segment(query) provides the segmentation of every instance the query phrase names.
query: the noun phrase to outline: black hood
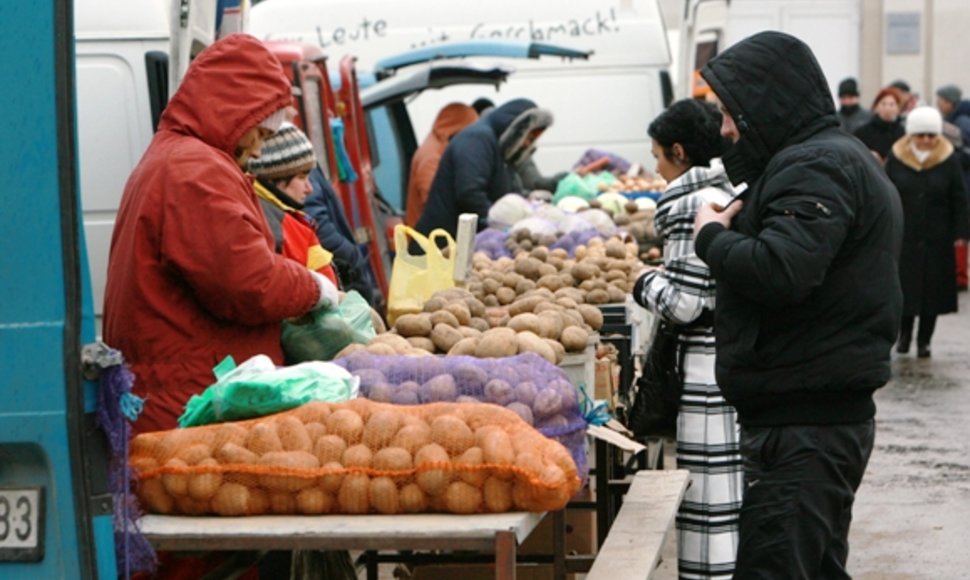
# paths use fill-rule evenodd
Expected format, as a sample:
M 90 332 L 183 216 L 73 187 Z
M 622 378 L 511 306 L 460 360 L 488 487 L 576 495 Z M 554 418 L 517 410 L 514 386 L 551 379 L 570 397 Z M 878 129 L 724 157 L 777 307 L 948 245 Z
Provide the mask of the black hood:
M 771 157 L 785 147 L 802 141 L 820 130 L 840 125 L 824 74 L 809 47 L 797 38 L 783 33 L 771 31 L 751 36 L 723 52 L 702 68 L 701 74 L 735 121 L 741 139 L 723 155 L 724 166 L 734 185 L 744 182 L 751 184 L 760 176 Z

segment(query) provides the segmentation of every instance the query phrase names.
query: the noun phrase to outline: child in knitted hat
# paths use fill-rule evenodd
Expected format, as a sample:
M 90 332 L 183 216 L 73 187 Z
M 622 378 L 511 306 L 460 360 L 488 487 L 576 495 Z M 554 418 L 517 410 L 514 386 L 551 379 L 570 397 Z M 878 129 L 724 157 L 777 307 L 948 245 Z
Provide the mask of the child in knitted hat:
M 303 202 L 312 191 L 308 175 L 317 163 L 311 140 L 298 128 L 290 123 L 283 123 L 278 131 L 264 141 L 259 157 L 249 160 L 249 171 L 257 178 L 254 187 L 275 240 L 275 252 L 295 260 L 324 275 L 337 285 L 338 279 L 332 263 L 333 255 L 321 246 L 310 220 L 303 212 Z

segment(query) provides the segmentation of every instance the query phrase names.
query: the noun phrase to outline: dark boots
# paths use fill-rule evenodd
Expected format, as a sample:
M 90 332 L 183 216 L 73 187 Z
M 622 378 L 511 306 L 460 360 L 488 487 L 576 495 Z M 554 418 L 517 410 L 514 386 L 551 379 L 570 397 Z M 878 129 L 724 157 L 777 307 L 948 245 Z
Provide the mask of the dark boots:
M 896 352 L 900 354 L 906 354 L 909 352 L 912 339 L 912 327 L 908 329 L 904 329 L 900 331 L 896 348 Z
M 936 316 L 920 316 L 919 329 L 917 340 L 917 358 L 929 358 L 931 355 L 929 346 L 931 337 L 935 330 Z M 915 317 L 904 316 L 902 322 L 896 346 L 896 352 L 900 354 L 905 354 L 909 353 L 912 340 L 913 329 L 915 324 Z

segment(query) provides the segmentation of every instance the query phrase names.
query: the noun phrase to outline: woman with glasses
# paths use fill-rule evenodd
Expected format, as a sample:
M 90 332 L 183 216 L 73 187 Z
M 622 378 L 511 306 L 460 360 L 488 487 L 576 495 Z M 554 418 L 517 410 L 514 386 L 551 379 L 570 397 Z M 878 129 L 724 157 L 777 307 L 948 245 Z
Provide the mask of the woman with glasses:
M 923 106 L 910 112 L 906 120 L 906 134 L 893 144 L 884 169 L 899 191 L 904 211 L 904 236 L 899 268 L 904 298 L 903 319 L 896 350 L 903 355 L 909 352 L 915 320 L 919 318 L 917 337 L 917 357 L 930 358 L 930 341 L 934 331 L 937 315 L 957 311 L 957 294 L 955 274 L 954 244 L 965 246 L 970 230 L 965 190 L 960 164 L 949 141 L 941 137 L 943 123 L 941 114 L 935 108 Z

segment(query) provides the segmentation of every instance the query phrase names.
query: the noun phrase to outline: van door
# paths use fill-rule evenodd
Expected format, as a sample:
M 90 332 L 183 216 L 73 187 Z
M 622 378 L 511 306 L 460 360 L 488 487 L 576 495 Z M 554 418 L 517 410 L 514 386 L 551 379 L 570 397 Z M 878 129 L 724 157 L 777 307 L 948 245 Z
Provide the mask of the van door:
M 725 33 L 728 17 L 728 0 L 686 0 L 680 31 L 680 43 L 676 68 L 676 93 L 678 98 L 704 97 L 707 88 L 698 73 L 705 64 L 725 48 Z
M 171 7 L 171 16 L 172 28 L 170 45 L 169 86 L 173 95 L 192 60 L 203 50 L 218 38 L 217 20 L 221 21 L 222 17 L 216 13 L 224 8 L 234 9 L 217 0 L 173 0 Z

